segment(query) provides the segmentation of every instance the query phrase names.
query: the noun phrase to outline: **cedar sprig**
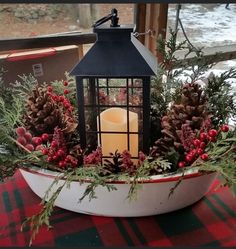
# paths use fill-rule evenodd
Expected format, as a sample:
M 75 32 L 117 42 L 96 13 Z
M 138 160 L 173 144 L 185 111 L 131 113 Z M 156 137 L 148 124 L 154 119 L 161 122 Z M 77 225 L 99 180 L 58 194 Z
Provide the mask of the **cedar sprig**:
M 2 98 L 5 102 L 6 107 L 11 106 L 12 100 L 13 97 L 12 90 L 9 86 L 5 84 L 4 79 L 4 74 L 8 71 L 4 70 L 4 68 L 0 68 L 0 98 Z
M 220 74 L 219 76 L 212 74 L 208 77 L 206 86 L 205 91 L 208 97 L 208 105 L 209 111 L 213 114 L 212 121 L 215 126 L 218 126 L 225 123 L 228 123 L 229 119 L 234 119 L 236 116 L 236 105 L 234 100 L 235 98 L 235 93 L 233 93 L 232 84 L 233 83 L 229 81 L 233 79 L 236 79 L 236 69 L 231 69 L 229 70 Z
M 21 101 L 21 100 L 14 96 L 11 105 L 6 105 L 6 104 L 3 98 L 0 98 L 0 145 L 5 145 L 5 148 L 13 154 L 17 151 L 19 150 L 13 140 L 15 127 L 22 124 L 21 119 L 23 111 L 23 105 Z
M 130 184 L 131 184 L 127 198 L 130 200 L 137 199 L 139 190 L 142 186 L 142 181 L 144 181 L 150 179 L 150 172 L 155 171 L 159 171 L 163 173 L 168 171 L 171 167 L 171 163 L 166 160 L 161 158 L 156 158 L 154 161 L 152 157 L 147 157 L 136 171 L 134 175 L 130 180 Z
M 32 231 L 30 239 L 29 246 L 31 246 L 33 241 L 38 233 L 40 229 L 43 225 L 46 225 L 49 230 L 52 227 L 49 220 L 51 216 L 54 209 L 55 202 L 57 198 L 66 184 L 70 181 L 70 176 L 74 173 L 72 172 L 68 173 L 63 176 L 67 178 L 66 179 L 63 184 L 56 189 L 46 203 L 44 198 L 42 201 L 43 208 L 36 214 L 26 219 L 23 223 L 21 229 L 22 231 L 26 226 L 28 223 L 30 227 L 31 232 Z M 49 191 L 49 189 L 46 194 L 46 197 L 48 197 Z M 55 181 L 55 185 L 58 181 L 56 177 Z M 54 184 L 54 182 L 51 186 L 51 188 Z
M 38 86 L 38 82 L 36 78 L 32 75 L 31 74 L 27 75 L 23 74 L 25 75 L 19 76 L 18 76 L 19 78 L 20 79 L 13 83 L 10 83 L 11 89 L 13 95 L 18 97 L 22 102 L 26 102 L 25 101 L 31 93 L 34 88 L 35 88 L 37 84 Z

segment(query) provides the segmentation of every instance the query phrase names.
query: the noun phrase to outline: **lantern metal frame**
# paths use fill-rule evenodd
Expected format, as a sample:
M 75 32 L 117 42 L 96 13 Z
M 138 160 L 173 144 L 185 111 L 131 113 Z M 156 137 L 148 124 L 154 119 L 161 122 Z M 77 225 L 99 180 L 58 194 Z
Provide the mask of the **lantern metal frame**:
M 133 30 L 133 26 L 118 25 L 117 11 L 113 9 L 111 14 L 97 21 L 94 26 L 94 32 L 97 33 L 97 40 L 93 46 L 82 59 L 73 69 L 71 74 L 76 76 L 76 84 L 79 118 L 79 127 L 80 143 L 81 147 L 93 150 L 96 146 L 95 140 L 92 144 L 88 140 L 88 134 L 95 134 L 94 138 L 100 139 L 100 145 L 102 148 L 101 139 L 101 134 L 105 133 L 120 134 L 127 134 L 127 150 L 130 150 L 130 135 L 134 134 L 138 134 L 139 140 L 142 135 L 142 144 L 139 149 L 146 153 L 149 151 L 150 111 L 150 92 L 151 76 L 155 75 L 157 71 L 157 61 L 155 56 L 132 35 Z M 114 107 L 119 107 L 127 110 L 127 132 L 102 131 L 101 126 L 100 113 L 103 108 L 111 108 Z M 109 82 L 110 79 L 120 79 L 125 80 L 126 84 L 122 86 L 126 89 L 126 103 L 102 105 L 99 98 L 100 87 L 105 89 L 108 96 L 110 93 L 110 88 L 123 88 L 120 86 L 112 86 Z M 131 132 L 129 125 L 129 110 L 133 108 L 139 109 L 142 114 L 142 131 L 139 130 L 140 124 L 137 132 Z M 142 80 L 141 90 L 142 88 L 142 103 L 133 106 L 129 104 L 130 96 L 134 93 L 133 89 L 138 88 L 134 86 L 134 80 Z M 93 109 L 92 129 L 88 130 L 86 126 L 86 108 Z M 91 99 L 89 106 L 85 102 L 85 79 L 90 83 L 88 89 Z M 101 87 L 99 81 L 106 78 L 106 85 Z M 101 24 L 107 20 L 111 20 L 110 27 Z M 129 84 L 131 81 L 131 87 Z

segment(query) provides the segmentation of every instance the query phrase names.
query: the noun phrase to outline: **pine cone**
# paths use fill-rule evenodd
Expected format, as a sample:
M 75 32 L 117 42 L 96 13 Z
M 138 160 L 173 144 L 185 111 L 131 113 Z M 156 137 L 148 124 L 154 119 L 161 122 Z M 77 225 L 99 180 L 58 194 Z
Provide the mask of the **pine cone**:
M 200 86 L 196 83 L 193 83 L 184 85 L 181 91 L 181 95 L 180 99 L 177 103 L 173 103 L 167 115 L 163 117 L 161 122 L 162 132 L 163 137 L 157 140 L 151 151 L 151 156 L 156 157 L 161 156 L 166 158 L 168 152 L 174 148 L 174 150 L 183 155 L 185 151 L 189 151 L 191 146 L 191 137 L 193 140 L 194 137 L 201 128 L 204 121 L 209 118 L 207 111 L 207 99 Z
M 46 88 L 38 87 L 36 87 L 32 92 L 32 94 L 28 99 L 26 103 L 26 107 L 25 124 L 27 129 L 31 131 L 35 135 L 39 135 L 43 133 L 53 134 L 55 126 L 56 127 L 57 126 L 61 127 L 60 112 L 54 104 L 51 98 L 48 94 Z
M 66 109 L 60 101 L 53 99 L 52 94 L 49 94 L 46 87 L 40 86 L 35 86 L 37 87 L 33 90 L 26 103 L 26 113 L 24 119 L 25 127 L 30 131 L 36 136 L 38 136 L 44 133 L 53 134 L 54 132 L 54 128 L 57 127 L 61 128 L 65 134 L 72 134 L 75 130 L 77 126 L 77 123 L 73 117 L 72 114 L 65 110 Z

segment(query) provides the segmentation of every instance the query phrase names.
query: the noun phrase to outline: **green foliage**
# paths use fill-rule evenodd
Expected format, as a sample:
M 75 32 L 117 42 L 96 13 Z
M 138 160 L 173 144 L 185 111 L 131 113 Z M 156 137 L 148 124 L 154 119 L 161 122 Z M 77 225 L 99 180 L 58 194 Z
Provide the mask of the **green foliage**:
M 11 88 L 12 94 L 18 98 L 23 102 L 27 99 L 29 95 L 38 83 L 37 79 L 33 76 L 30 74 L 31 75 L 27 75 L 17 76 L 20 78 L 15 83 L 11 83 Z
M 4 73 L 6 73 L 6 72 L 2 67 L 0 70 L 0 98 L 2 98 L 7 106 L 10 105 L 10 104 L 12 100 L 12 92 L 11 88 L 6 85 L 5 86 L 4 79 Z
M 7 178 L 13 176 L 15 172 L 18 167 L 18 165 L 13 163 L 14 159 L 13 161 L 14 157 L 16 160 L 16 156 L 12 156 L 10 152 L 6 150 L 6 148 L 2 145 L 0 145 L 0 182 L 2 182 Z M 10 160 L 9 158 L 10 156 Z
M 12 84 L 8 87 L 4 85 L 3 78 L 4 70 L 1 70 L 0 75 L 0 180 L 3 181 L 7 177 L 13 175 L 15 171 L 18 167 L 18 161 L 26 160 L 26 153 L 19 149 L 15 142 L 15 128 L 22 125 L 22 117 L 24 110 L 24 103 L 28 93 L 32 90 L 33 86 L 38 82 L 31 76 L 19 76 L 21 81 L 18 81 L 14 84 Z
M 47 229 L 51 228 L 50 224 L 49 219 L 52 214 L 54 208 L 54 204 L 61 191 L 66 184 L 70 181 L 70 174 L 67 174 L 66 177 L 67 177 L 63 184 L 57 188 L 55 192 L 53 193 L 47 202 L 43 198 L 42 203 L 43 207 L 38 214 L 36 214 L 26 219 L 22 225 L 22 230 L 28 224 L 30 225 L 30 229 L 32 232 L 29 244 L 31 247 L 32 243 L 32 242 L 42 226 L 45 225 L 49 228 Z M 55 183 L 53 181 L 53 186 L 54 184 L 58 183 L 58 179 L 56 177 Z M 48 191 L 46 194 L 48 195 Z
M 178 96 L 179 89 L 184 83 L 189 82 L 193 82 L 201 78 L 203 74 L 215 65 L 213 57 L 204 58 L 204 54 L 201 48 L 196 48 L 191 46 L 186 40 L 177 44 L 177 40 L 176 42 L 177 33 L 171 30 L 170 31 L 170 36 L 168 40 L 165 40 L 161 37 L 158 38 L 157 43 L 157 52 L 161 55 L 162 61 L 159 65 L 159 69 L 157 73 L 157 76 L 153 79 L 152 84 L 151 101 L 152 109 L 161 116 L 165 115 L 169 105 L 173 101 L 175 101 Z M 179 53 L 183 54 L 184 61 L 179 59 L 178 55 Z M 187 58 L 191 55 L 191 59 Z
M 228 123 L 230 118 L 235 118 L 236 116 L 236 105 L 234 102 L 235 94 L 233 93 L 231 84 L 230 79 L 236 79 L 236 69 L 231 69 L 225 72 L 224 72 L 218 76 L 217 76 L 213 74 L 208 78 L 208 81 L 205 90 L 207 95 L 209 99 L 208 101 L 209 103 L 209 110 L 213 115 L 213 116 L 212 120 L 214 125 L 218 126 L 221 124 Z
M 21 117 L 23 110 L 23 105 L 22 101 L 18 98 L 16 97 L 12 97 L 12 102 L 10 107 L 10 105 L 6 105 L 4 100 L 0 97 L 0 144 L 12 144 L 12 140 L 11 139 L 14 135 L 14 130 L 16 126 L 21 124 Z
M 59 80 L 61 81 L 56 80 L 52 82 L 51 83 L 52 87 L 53 85 L 54 92 L 58 94 L 62 94 L 65 88 L 69 90 L 69 94 L 67 96 L 72 104 L 73 106 L 77 106 L 76 88 L 76 86 L 75 77 L 68 74 L 70 73 L 66 72 L 65 74 L 66 80 Z M 68 82 L 68 86 L 64 86 L 63 84 L 65 81 Z
M 144 181 L 148 179 L 150 179 L 150 172 L 152 172 L 152 171 L 164 173 L 168 171 L 171 167 L 171 163 L 166 160 L 159 158 L 155 160 L 152 160 L 152 158 L 147 158 L 140 167 L 136 171 L 134 176 L 130 182 L 131 182 L 131 185 L 127 198 L 131 200 L 137 198 L 138 191 L 141 187 L 142 181 Z

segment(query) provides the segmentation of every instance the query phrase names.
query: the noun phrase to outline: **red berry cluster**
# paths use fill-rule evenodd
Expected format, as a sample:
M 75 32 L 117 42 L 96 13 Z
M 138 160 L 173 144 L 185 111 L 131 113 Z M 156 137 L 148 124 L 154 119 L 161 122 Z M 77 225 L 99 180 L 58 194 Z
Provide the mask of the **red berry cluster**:
M 66 97 L 62 95 L 58 95 L 54 93 L 53 92 L 53 88 L 52 86 L 48 86 L 47 89 L 48 94 L 51 98 L 54 101 L 58 103 L 56 104 L 60 104 L 63 108 L 65 108 L 70 114 L 74 109 L 70 102 Z M 67 89 L 65 89 L 64 92 L 65 95 L 69 93 L 69 90 Z M 64 83 L 65 85 L 65 82 Z M 68 85 L 68 82 L 67 83 Z
M 207 132 L 202 132 L 199 134 L 199 138 L 193 140 L 193 149 L 185 156 L 185 160 L 178 163 L 179 168 L 186 167 L 184 166 L 189 165 L 192 163 L 200 156 L 200 157 L 203 161 L 207 161 L 209 159 L 209 155 L 204 151 L 206 146 L 210 143 L 212 142 L 216 142 L 218 134 L 222 131 L 223 132 L 228 132 L 229 130 L 229 126 L 225 124 L 221 126 L 219 131 L 212 129 Z
M 77 159 L 76 159 L 70 155 L 67 154 L 65 149 L 64 148 L 60 148 L 58 143 L 56 141 L 52 141 L 50 148 L 50 149 L 45 148 L 41 150 L 44 155 L 47 155 L 47 162 L 54 163 L 55 163 L 61 168 L 73 167 L 77 166 Z
M 17 142 L 23 146 L 30 151 L 34 151 L 34 149 L 35 149 L 33 144 L 32 143 L 32 136 L 30 132 L 26 131 L 27 130 L 23 127 L 19 127 L 15 129 L 17 136 Z
M 41 152 L 43 153 L 41 154 L 47 155 L 47 162 L 54 163 L 61 168 L 73 167 L 77 166 L 77 164 L 78 160 L 72 156 L 67 153 L 67 149 L 64 140 L 63 133 L 60 128 L 55 128 L 53 138 L 48 148 L 42 148 Z
M 43 149 L 42 148 L 42 143 L 47 141 L 49 137 L 49 135 L 45 133 L 40 137 L 32 137 L 31 133 L 28 131 L 23 127 L 18 127 L 17 129 L 16 127 L 17 141 L 17 142 L 21 144 L 23 146 L 30 151 L 39 150 Z

